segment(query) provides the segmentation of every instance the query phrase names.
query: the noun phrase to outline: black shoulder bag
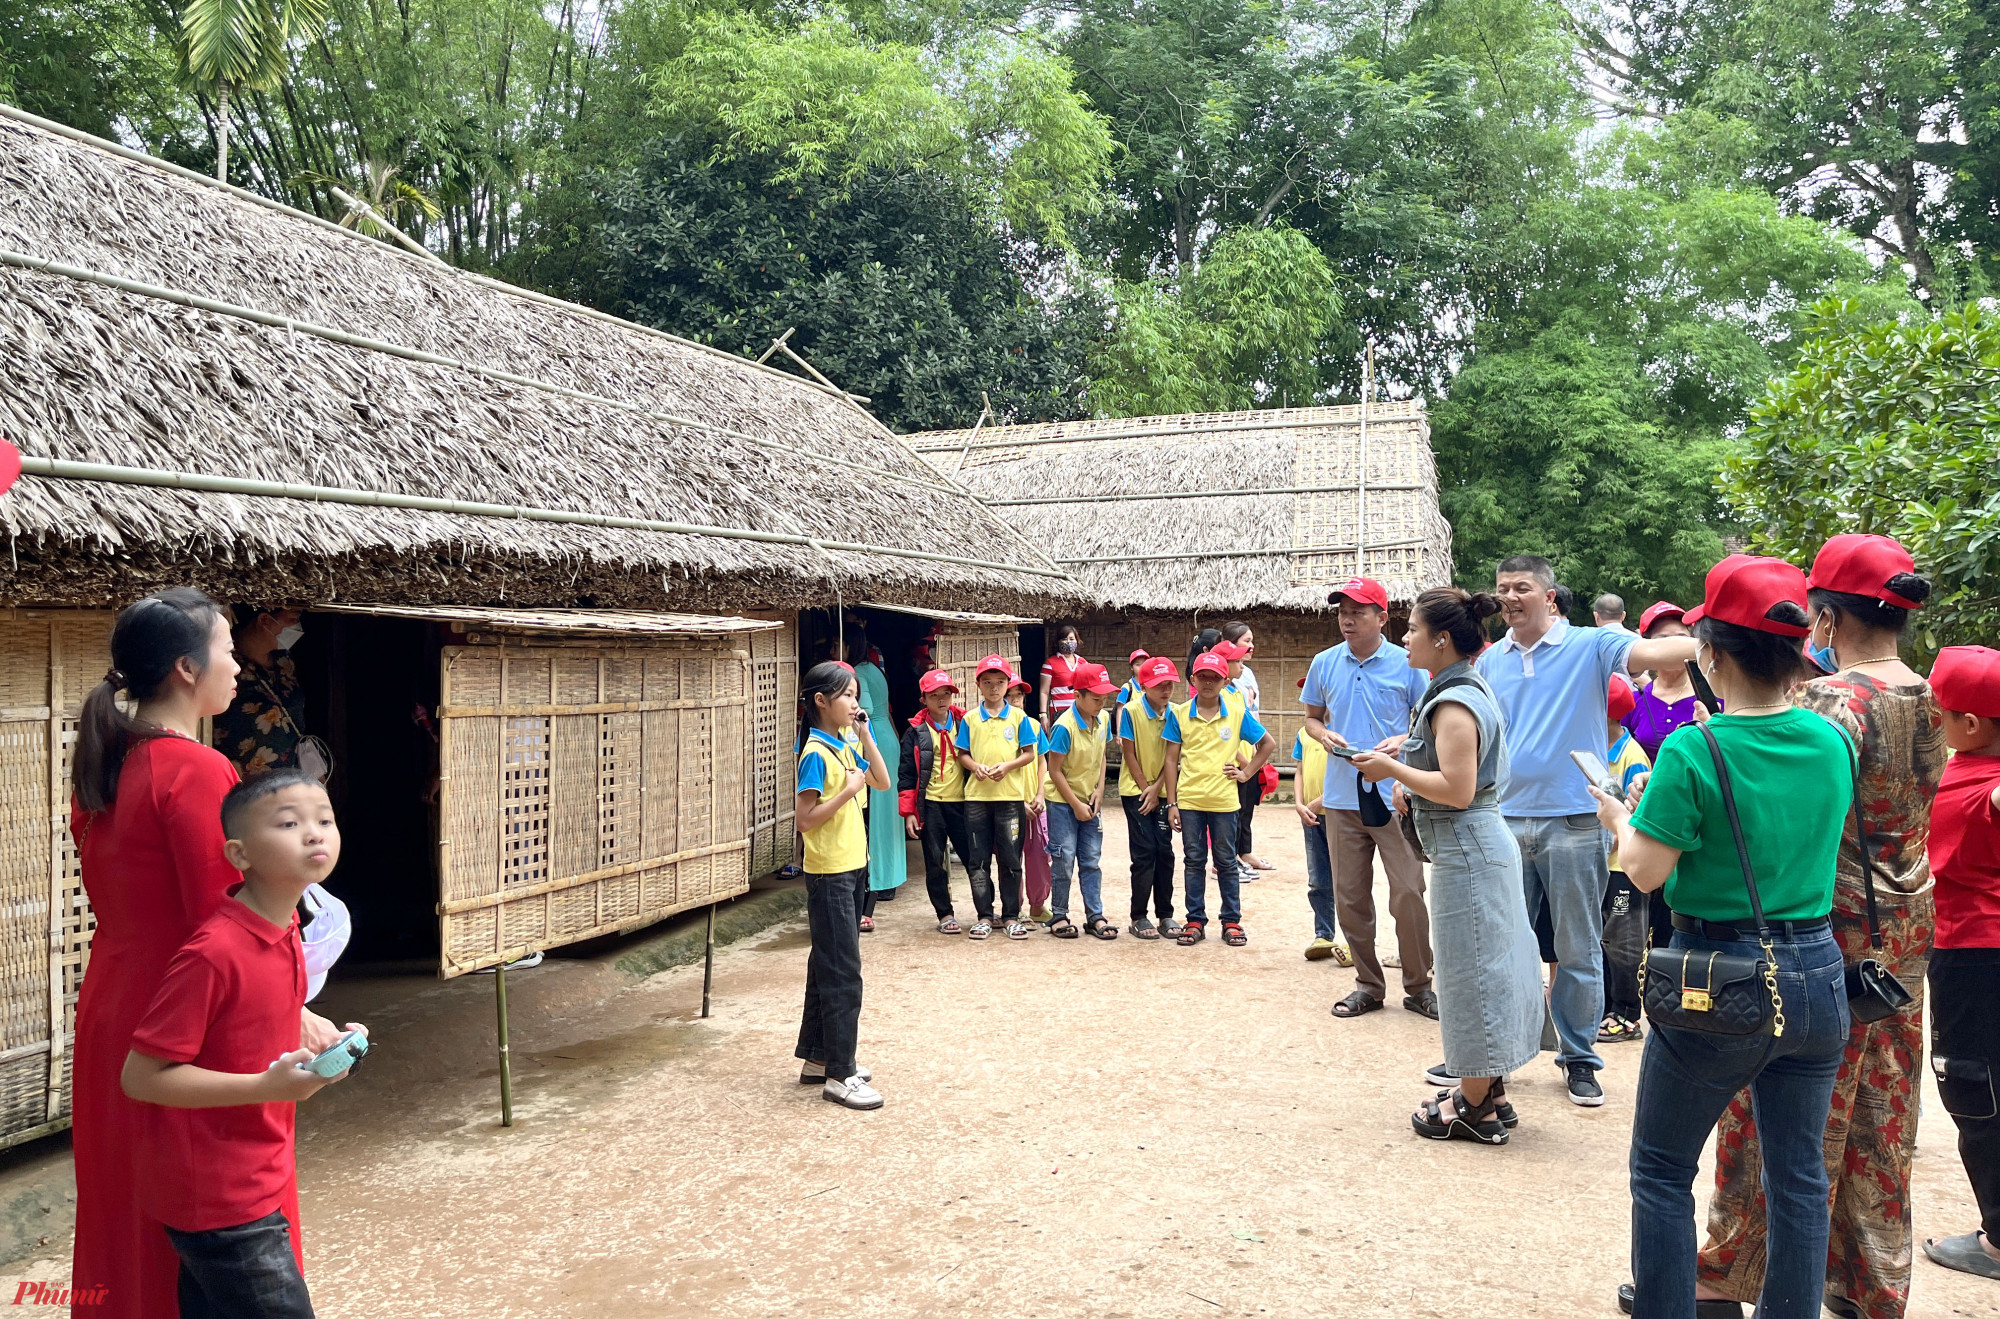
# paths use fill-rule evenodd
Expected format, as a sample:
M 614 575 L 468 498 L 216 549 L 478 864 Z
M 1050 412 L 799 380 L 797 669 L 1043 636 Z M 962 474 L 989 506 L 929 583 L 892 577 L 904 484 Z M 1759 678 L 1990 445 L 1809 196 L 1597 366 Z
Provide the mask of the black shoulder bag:
M 1877 960 L 1871 957 L 1848 965 L 1845 971 L 1845 985 L 1852 1019 L 1863 1022 L 1881 1021 L 1913 1002 L 1913 994 Z M 1858 854 L 1864 885 L 1867 934 L 1870 947 L 1878 950 L 1883 946 L 1873 886 L 1875 864 L 1868 846 L 1861 806 L 1861 788 L 1858 757 L 1851 762 L 1854 779 L 1853 813 Z
M 1696 724 L 1706 740 L 1717 771 L 1722 800 L 1730 824 L 1755 923 L 1761 954 L 1649 947 L 1642 965 L 1640 990 L 1645 1013 L 1656 1025 L 1708 1034 L 1735 1037 L 1764 1034 L 1782 1036 L 1785 1024 L 1770 928 L 1765 917 L 1722 752 L 1707 724 Z

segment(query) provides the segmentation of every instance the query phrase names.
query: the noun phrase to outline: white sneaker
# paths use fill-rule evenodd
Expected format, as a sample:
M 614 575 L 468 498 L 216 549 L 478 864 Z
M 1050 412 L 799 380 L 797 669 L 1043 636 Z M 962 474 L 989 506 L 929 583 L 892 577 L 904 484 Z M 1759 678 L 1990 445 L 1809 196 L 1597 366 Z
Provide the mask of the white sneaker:
M 857 1075 L 843 1081 L 828 1077 L 822 1091 L 824 1100 L 858 1110 L 872 1110 L 881 1108 L 885 1102 L 883 1096 L 872 1088 L 861 1076 Z
M 799 1078 L 800 1084 L 821 1084 L 827 1080 L 825 1065 L 808 1061 L 804 1064 Z M 872 1082 L 872 1072 L 867 1068 L 857 1063 L 854 1075 L 863 1082 Z

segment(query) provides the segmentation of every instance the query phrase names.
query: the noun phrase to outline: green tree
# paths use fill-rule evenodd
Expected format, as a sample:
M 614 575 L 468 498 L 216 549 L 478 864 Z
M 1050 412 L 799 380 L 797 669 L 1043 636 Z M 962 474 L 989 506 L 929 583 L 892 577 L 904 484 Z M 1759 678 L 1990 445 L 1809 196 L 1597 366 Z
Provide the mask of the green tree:
M 971 184 L 935 174 L 877 169 L 837 182 L 817 177 L 776 184 L 782 161 L 739 157 L 715 163 L 713 145 L 670 140 L 656 146 L 646 167 L 609 190 L 606 240 L 611 306 L 622 315 L 752 357 L 790 327 L 791 343 L 840 386 L 871 398 L 870 409 L 892 427 L 903 431 L 968 426 L 980 411 L 983 390 L 1003 420 L 1061 420 L 1083 415 L 1083 358 L 1104 331 L 1103 307 L 1059 253 L 1013 239 L 989 219 Z
M 1915 316 L 1872 323 L 1869 309 L 1849 303 L 1829 303 L 1815 309 L 1824 327 L 1808 338 L 1796 361 L 1750 412 L 1743 453 L 1729 463 L 1724 485 L 1731 506 L 1757 549 L 1804 563 L 1829 536 L 1847 531 L 1887 534 L 1903 542 L 1936 586 L 1931 605 L 1918 615 L 1920 644 L 1926 649 L 1967 642 L 1990 643 L 2000 632 L 2000 316 L 1976 306 L 1934 318 Z
M 289 73 L 292 43 L 320 29 L 327 17 L 330 0 L 188 0 L 181 14 L 182 68 L 189 80 L 215 98 L 216 178 L 228 179 L 230 99 L 238 89 L 273 90 Z

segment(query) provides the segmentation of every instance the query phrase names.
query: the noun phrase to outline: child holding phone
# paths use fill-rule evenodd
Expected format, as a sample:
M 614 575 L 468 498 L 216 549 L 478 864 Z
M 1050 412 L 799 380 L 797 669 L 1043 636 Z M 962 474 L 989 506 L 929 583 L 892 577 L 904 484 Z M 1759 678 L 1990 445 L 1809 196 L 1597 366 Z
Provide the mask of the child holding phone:
M 314 1053 L 298 1046 L 307 983 L 295 909 L 307 886 L 325 880 L 339 860 L 340 836 L 325 788 L 297 769 L 278 769 L 239 783 L 225 796 L 220 810 L 226 860 L 244 875 L 243 881 L 176 954 L 133 1038 L 120 1081 L 127 1096 L 150 1107 L 138 1143 L 136 1194 L 146 1212 L 161 1223 L 180 1260 L 181 1314 L 310 1319 L 312 1310 L 302 1271 L 294 1140 L 295 1105 L 341 1078 L 305 1070 Z

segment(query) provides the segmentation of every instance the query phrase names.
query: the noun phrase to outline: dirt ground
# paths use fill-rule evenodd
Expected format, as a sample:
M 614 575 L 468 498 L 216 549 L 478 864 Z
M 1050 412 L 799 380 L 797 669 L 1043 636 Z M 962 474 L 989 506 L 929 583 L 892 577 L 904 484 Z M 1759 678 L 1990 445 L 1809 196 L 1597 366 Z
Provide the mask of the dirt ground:
M 1351 1022 L 1328 1015 L 1354 973 L 1300 958 L 1311 933 L 1298 831 L 1288 806 L 1265 806 L 1258 817 L 1259 850 L 1279 867 L 1244 890 L 1249 947 L 1087 940 L 971 941 L 937 935 L 919 875 L 863 939 L 867 988 L 861 1051 L 889 1102 L 879 1113 L 845 1112 L 796 1082 L 793 1045 L 807 944 L 801 922 L 724 950 L 717 960 L 714 1017 L 699 1021 L 700 966 L 622 987 L 603 961 L 557 960 L 510 978 L 517 1126 L 499 1128 L 490 977 L 337 982 L 322 1005 L 335 1020 L 366 1019 L 383 1046 L 362 1071 L 301 1110 L 300 1148 L 309 1275 L 317 1311 L 328 1319 L 413 1319 L 417 1316 L 761 1316 L 825 1312 L 891 1316 L 1612 1315 L 1627 1256 L 1626 1150 L 1639 1047 L 1607 1047 L 1609 1104 L 1592 1112 L 1567 1104 L 1554 1067 L 1536 1063 L 1511 1088 L 1523 1122 L 1506 1149 L 1421 1141 L 1406 1125 L 1426 1066 L 1440 1058 L 1435 1024 L 1397 1007 Z M 1949 1123 L 1927 1086 L 1914 1207 L 1919 1235 L 1968 1231 L 1976 1220 Z M 1912 1319 L 2000 1313 L 2000 1287 L 1917 1259 Z M 1128 895 L 1122 820 L 1106 831 L 1107 906 L 1121 917 Z M 0 1296 L 18 1280 L 67 1277 L 67 1240 L 47 1259 L 0 1274 Z

